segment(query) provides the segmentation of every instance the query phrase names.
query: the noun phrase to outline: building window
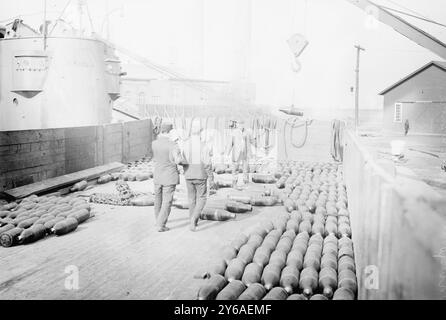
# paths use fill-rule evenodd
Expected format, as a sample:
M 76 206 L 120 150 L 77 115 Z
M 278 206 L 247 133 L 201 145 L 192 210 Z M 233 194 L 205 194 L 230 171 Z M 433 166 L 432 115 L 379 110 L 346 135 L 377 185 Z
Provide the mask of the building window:
M 172 85 L 171 89 L 172 91 L 172 95 L 173 103 L 176 104 L 179 102 L 179 87 L 176 85 Z
M 140 106 L 144 106 L 145 104 L 145 94 L 144 92 L 140 92 L 138 95 L 138 105 Z
M 402 116 L 403 110 L 403 104 L 401 103 L 395 103 L 394 114 L 394 122 L 401 123 L 403 123 L 402 122 L 403 114 Z
M 152 96 L 152 104 L 156 104 L 155 105 L 160 103 L 160 96 Z

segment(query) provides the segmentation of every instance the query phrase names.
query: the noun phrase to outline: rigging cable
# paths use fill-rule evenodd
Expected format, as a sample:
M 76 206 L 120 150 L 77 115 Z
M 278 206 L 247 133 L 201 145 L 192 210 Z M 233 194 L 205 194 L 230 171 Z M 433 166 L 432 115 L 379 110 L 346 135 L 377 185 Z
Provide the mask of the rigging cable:
M 313 120 L 305 120 L 303 123 L 298 117 L 294 117 L 292 118 L 288 118 L 285 122 L 283 131 L 284 147 L 285 157 L 288 158 L 287 142 L 289 141 L 293 147 L 298 149 L 303 147 L 305 144 L 307 140 L 308 136 L 308 127 L 312 124 Z M 303 126 L 305 127 L 304 135 L 302 141 L 298 144 L 297 144 L 293 141 L 293 137 L 294 131 Z M 289 139 L 287 139 L 286 132 L 287 132 L 287 128 L 289 128 Z
M 92 19 L 90 13 L 87 1 L 85 4 L 87 13 L 87 15 L 89 19 L 91 30 L 92 33 L 94 33 L 94 27 Z
M 388 2 L 400 8 L 408 11 L 414 14 L 424 18 L 426 19 L 430 19 L 428 17 L 424 15 L 419 12 L 418 12 L 400 4 L 392 0 L 385 0 Z
M 415 18 L 426 22 L 430 23 L 446 28 L 446 25 L 431 19 L 415 15 L 405 12 L 396 9 L 388 8 L 390 7 L 381 6 L 381 8 L 398 13 Z
M 48 32 L 48 36 L 52 36 L 51 35 L 58 23 L 62 18 L 65 13 L 66 10 L 69 6 L 71 2 L 71 0 L 68 0 L 68 1 L 62 11 L 61 11 L 59 16 L 56 20 L 56 21 L 52 27 L 49 33 Z
M 56 20 L 56 21 L 48 34 L 48 37 L 51 36 L 51 35 L 56 27 L 58 22 L 62 19 L 62 18 L 65 13 L 65 9 L 66 11 L 71 2 L 71 0 L 68 0 L 67 4 L 65 6 L 59 16 Z

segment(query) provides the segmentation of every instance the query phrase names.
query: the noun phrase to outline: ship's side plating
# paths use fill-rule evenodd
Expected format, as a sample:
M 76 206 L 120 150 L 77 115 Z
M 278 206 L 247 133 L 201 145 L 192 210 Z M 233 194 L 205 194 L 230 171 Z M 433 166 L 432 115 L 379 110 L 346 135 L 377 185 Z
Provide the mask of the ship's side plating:
M 91 38 L 69 37 L 50 37 L 46 39 L 46 46 L 44 50 L 44 39 L 41 35 L 30 37 L 16 37 L 0 39 L 0 131 L 54 128 L 93 125 L 110 123 L 112 110 L 111 104 L 119 95 L 120 60 L 114 55 L 114 50 L 102 41 Z

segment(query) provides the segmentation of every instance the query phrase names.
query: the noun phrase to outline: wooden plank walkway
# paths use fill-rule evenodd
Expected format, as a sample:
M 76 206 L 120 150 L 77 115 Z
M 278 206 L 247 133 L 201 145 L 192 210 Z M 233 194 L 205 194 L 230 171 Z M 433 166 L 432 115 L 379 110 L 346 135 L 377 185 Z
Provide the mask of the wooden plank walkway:
M 75 232 L 59 237 L 51 236 L 32 244 L 0 249 L 0 298 L 5 299 L 194 299 L 198 289 L 204 280 L 194 279 L 194 275 L 205 271 L 207 265 L 220 256 L 221 248 L 228 243 L 239 233 L 264 219 L 269 219 L 276 215 L 284 207 L 256 208 L 253 213 L 237 215 L 236 220 L 225 222 L 201 221 L 196 232 L 191 232 L 188 228 L 188 211 L 173 208 L 168 224 L 171 230 L 164 233 L 155 232 L 153 207 L 117 207 L 93 204 L 95 216 L 80 226 Z M 65 282 L 69 274 L 64 272 L 68 266 L 76 266 L 79 271 L 79 290 L 69 290 L 65 288 Z M 153 187 L 150 180 L 142 182 L 128 182 L 133 190 L 149 192 Z M 87 193 L 113 191 L 113 182 L 105 185 L 97 185 Z M 234 193 L 234 189 L 222 189 L 214 199 L 218 202 L 227 196 L 228 192 Z M 251 187 L 259 189 L 264 186 L 256 185 Z
M 4 191 L 6 195 L 15 199 L 21 199 L 33 194 L 37 194 L 38 195 L 53 190 L 62 188 L 73 184 L 83 180 L 89 180 L 97 178 L 104 174 L 122 169 L 125 165 L 118 162 L 113 162 L 107 164 L 72 173 L 48 179 L 16 188 Z

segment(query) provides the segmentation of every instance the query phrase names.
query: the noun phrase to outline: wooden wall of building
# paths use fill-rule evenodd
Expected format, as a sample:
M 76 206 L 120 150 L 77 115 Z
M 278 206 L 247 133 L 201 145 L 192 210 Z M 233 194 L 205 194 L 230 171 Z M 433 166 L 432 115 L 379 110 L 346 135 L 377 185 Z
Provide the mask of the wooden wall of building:
M 406 178 L 398 173 L 398 168 L 390 161 L 377 160 L 357 141 L 352 132 L 347 132 L 345 136 L 346 144 L 344 150 L 344 174 L 348 195 L 348 207 L 350 212 L 359 290 L 358 299 L 446 299 L 446 285 L 445 281 L 446 267 L 446 201 L 424 182 Z
M 384 96 L 384 109 L 383 122 L 385 131 L 396 133 L 404 133 L 404 123 L 407 118 L 410 124 L 410 134 L 446 134 L 446 72 L 436 66 L 432 66 L 388 92 Z M 403 102 L 402 122 L 394 122 L 395 103 Z

